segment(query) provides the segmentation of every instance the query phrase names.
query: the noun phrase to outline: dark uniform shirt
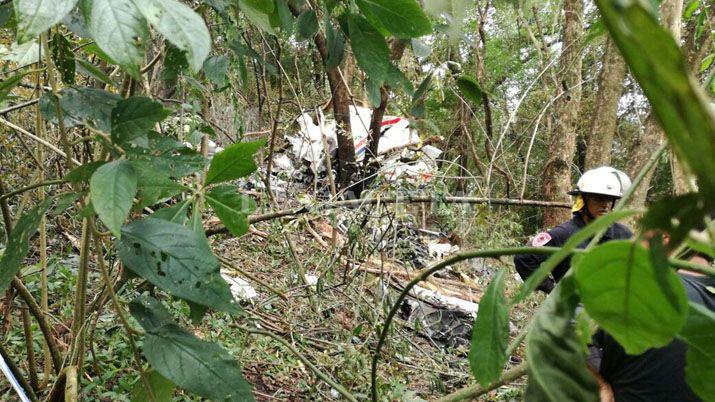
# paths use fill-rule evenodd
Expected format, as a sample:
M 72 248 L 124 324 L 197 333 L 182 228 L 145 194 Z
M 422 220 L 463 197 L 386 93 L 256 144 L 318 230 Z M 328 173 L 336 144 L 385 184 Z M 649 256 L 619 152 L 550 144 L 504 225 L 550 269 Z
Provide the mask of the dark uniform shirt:
M 559 225 L 551 230 L 539 234 L 531 241 L 531 245 L 536 246 L 544 246 L 561 247 L 572 235 L 586 226 L 586 224 L 580 214 L 574 214 L 572 219 Z M 533 254 L 523 254 L 514 256 L 514 261 L 517 271 L 524 280 L 534 272 L 548 257 L 547 255 Z M 566 273 L 570 267 L 570 258 L 566 258 L 553 269 L 552 276 L 544 281 L 537 289 L 549 293 L 555 285 Z M 632 232 L 622 224 L 616 223 L 610 226 L 600 241 L 600 243 L 611 240 L 628 239 L 632 237 Z M 579 245 L 578 248 L 584 248 L 589 244 L 590 238 Z
M 612 386 L 616 402 L 680 402 L 701 401 L 698 397 L 694 394 L 685 381 L 685 357 L 687 346 L 682 340 L 675 340 L 664 347 L 648 350 L 642 354 L 633 356 L 626 354 L 624 349 L 609 335 L 603 331 L 598 331 L 593 339 L 604 350 L 600 368 L 600 375 Z M 682 274 L 678 274 L 684 286 L 689 300 L 703 305 L 709 309 L 715 311 L 715 278 Z

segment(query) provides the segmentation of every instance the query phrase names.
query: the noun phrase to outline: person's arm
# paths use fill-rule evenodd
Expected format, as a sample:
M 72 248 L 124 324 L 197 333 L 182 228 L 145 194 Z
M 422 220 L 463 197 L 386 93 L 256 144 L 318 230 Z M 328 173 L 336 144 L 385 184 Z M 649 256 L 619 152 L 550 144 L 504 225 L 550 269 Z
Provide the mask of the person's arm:
M 600 402 L 615 402 L 615 399 L 612 387 L 603 377 L 596 372 L 590 367 L 587 368 L 591 374 L 597 382 L 599 386 L 599 392 Z
M 548 257 L 547 255 L 537 254 L 519 254 L 514 257 L 514 262 L 516 270 L 524 281 L 536 271 L 539 267 Z M 529 245 L 535 247 L 548 246 L 559 247 L 563 244 L 561 232 L 557 228 L 546 232 L 539 233 L 531 240 Z M 555 286 L 554 279 L 550 276 L 541 283 L 537 289 L 549 294 Z

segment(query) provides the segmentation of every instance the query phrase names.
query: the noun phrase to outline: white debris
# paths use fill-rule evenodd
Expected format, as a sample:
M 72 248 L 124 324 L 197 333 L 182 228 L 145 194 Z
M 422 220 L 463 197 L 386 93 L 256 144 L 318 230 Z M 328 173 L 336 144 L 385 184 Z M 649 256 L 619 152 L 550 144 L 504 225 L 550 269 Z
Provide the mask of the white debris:
M 207 154 L 208 158 L 212 158 L 214 155 L 224 150 L 224 148 L 220 146 L 213 141 L 209 139 L 208 140 L 208 150 Z M 182 144 L 191 149 L 196 149 L 196 148 L 200 149 L 200 146 L 195 148 L 190 142 L 182 142 L 184 143 Z
M 460 311 L 468 314 L 475 318 L 476 316 L 479 304 L 475 303 L 455 297 L 443 295 L 437 292 L 418 286 L 414 286 L 410 291 L 410 295 L 420 300 L 425 301 L 438 306 L 444 309 L 451 309 Z
M 305 274 L 305 281 L 307 285 L 313 286 L 317 285 L 319 278 L 319 276 L 309 274 Z
M 289 174 L 293 172 L 294 168 L 291 159 L 287 155 L 283 154 L 276 154 L 273 158 L 273 167 L 275 171 L 285 172 Z
M 231 276 L 225 273 L 221 273 L 222 276 L 230 286 L 230 290 L 234 297 L 240 300 L 251 301 L 249 300 L 255 299 L 258 295 L 257 291 L 246 281 L 241 278 Z
M 439 260 L 456 252 L 459 251 L 459 246 L 448 243 L 440 243 L 435 241 L 433 242 L 429 242 L 427 243 L 429 255 L 433 258 Z

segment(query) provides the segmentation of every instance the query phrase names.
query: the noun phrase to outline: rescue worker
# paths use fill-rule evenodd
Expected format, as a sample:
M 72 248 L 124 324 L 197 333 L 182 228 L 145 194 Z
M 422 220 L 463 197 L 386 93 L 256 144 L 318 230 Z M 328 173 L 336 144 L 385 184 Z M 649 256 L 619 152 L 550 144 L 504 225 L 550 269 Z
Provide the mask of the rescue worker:
M 548 231 L 537 234 L 531 241 L 531 245 L 535 247 L 547 246 L 560 247 L 574 234 L 593 220 L 610 212 L 613 208 L 617 200 L 621 198 L 631 185 L 631 181 L 625 173 L 612 167 L 605 166 L 586 171 L 579 179 L 575 189 L 568 193 L 575 197 L 572 209 L 573 218 Z M 522 254 L 514 256 L 514 261 L 517 271 L 524 281 L 549 257 L 541 254 Z M 570 258 L 567 258 L 556 266 L 549 277 L 541 283 L 537 289 L 547 293 L 551 292 L 555 285 L 566 273 L 570 267 Z M 605 233 L 600 242 L 621 239 L 629 239 L 633 233 L 624 225 L 615 222 Z M 591 240 L 590 239 L 577 246 L 584 249 Z

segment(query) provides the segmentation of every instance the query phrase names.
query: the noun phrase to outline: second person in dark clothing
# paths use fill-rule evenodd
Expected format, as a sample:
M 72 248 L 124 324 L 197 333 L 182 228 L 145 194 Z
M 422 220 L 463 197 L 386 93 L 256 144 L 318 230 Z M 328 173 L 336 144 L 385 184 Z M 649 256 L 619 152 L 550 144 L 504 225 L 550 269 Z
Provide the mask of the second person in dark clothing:
M 573 218 L 548 231 L 537 234 L 531 241 L 531 245 L 537 247 L 545 246 L 560 247 L 574 234 L 593 220 L 611 211 L 616 201 L 621 198 L 631 185 L 631 181 L 625 173 L 614 168 L 604 166 L 585 172 L 578 181 L 575 189 L 568 193 L 574 197 Z M 515 256 L 514 261 L 518 273 L 525 281 L 549 256 L 537 254 L 522 254 Z M 540 284 L 538 289 L 548 293 L 553 289 L 555 285 L 566 273 L 570 267 L 570 258 L 567 258 L 554 268 L 550 277 Z M 607 230 L 600 242 L 621 239 L 629 239 L 633 233 L 624 225 L 616 223 Z M 577 248 L 585 248 L 590 240 L 586 240 Z

